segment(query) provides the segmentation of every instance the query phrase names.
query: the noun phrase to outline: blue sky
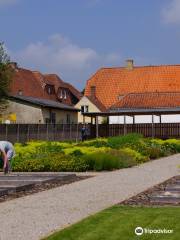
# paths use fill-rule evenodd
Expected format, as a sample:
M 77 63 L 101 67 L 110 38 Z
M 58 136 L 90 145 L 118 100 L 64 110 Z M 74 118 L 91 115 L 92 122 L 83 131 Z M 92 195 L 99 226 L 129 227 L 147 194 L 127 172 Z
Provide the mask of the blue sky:
M 126 59 L 132 57 L 135 61 L 135 65 L 177 64 L 180 64 L 180 0 L 152 0 L 148 1 L 142 0 L 0 0 L 0 20 L 1 24 L 0 37 L 0 41 L 4 41 L 12 60 L 16 61 L 23 67 L 38 70 L 44 73 L 57 73 L 64 80 L 70 82 L 80 89 L 84 88 L 87 79 L 100 67 L 109 66 L 123 66 Z

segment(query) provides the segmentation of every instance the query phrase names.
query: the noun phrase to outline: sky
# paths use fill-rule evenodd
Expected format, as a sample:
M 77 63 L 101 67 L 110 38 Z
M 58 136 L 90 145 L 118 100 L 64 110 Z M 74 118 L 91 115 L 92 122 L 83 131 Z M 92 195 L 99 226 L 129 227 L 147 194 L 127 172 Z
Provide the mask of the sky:
M 84 88 L 87 80 L 101 67 L 116 67 L 124 66 L 126 59 L 133 58 L 136 65 L 180 64 L 180 0 L 92 0 L 0 0 L 0 42 L 4 42 L 12 61 L 16 61 L 20 66 L 29 69 L 41 71 L 43 73 L 56 73 L 65 81 L 69 82 L 80 90 Z

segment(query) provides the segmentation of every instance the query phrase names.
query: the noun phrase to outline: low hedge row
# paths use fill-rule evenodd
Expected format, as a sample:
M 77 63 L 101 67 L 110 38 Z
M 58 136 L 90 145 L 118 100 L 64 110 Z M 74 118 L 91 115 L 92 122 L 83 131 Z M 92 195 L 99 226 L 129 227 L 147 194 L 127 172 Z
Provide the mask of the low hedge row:
M 146 139 L 137 134 L 127 134 L 129 135 L 118 137 L 114 137 L 106 139 L 100 139 L 92 140 L 80 143 L 58 142 L 31 142 L 24 144 L 15 144 L 16 152 L 16 156 L 12 162 L 12 167 L 13 171 L 84 171 L 93 170 L 98 171 L 107 170 L 111 170 L 129 167 L 146 162 L 146 161 L 180 152 L 180 140 L 172 139 L 163 141 L 158 139 Z

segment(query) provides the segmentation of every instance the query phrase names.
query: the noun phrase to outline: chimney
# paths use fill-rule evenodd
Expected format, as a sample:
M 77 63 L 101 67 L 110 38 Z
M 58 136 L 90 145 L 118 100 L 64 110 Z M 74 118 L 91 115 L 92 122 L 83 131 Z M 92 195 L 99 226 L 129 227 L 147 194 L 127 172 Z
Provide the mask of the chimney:
M 134 63 L 133 59 L 130 59 L 126 60 L 126 69 L 129 70 L 133 70 L 134 64 Z
M 97 98 L 96 97 L 96 86 L 91 86 L 91 97 Z

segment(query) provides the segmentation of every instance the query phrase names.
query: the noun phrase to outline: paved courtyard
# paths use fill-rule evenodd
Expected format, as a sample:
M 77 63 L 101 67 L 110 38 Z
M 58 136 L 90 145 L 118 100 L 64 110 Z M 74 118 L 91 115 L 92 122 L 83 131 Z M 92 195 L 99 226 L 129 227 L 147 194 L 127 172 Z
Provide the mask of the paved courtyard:
M 0 203 L 0 216 L 1 220 L 0 237 L 1 240 L 11 239 L 24 240 L 38 240 L 55 230 L 63 228 L 105 208 L 109 207 L 145 190 L 174 176 L 179 174 L 179 170 L 177 166 L 180 165 L 180 154 L 178 154 L 173 156 L 149 162 L 142 165 L 127 169 L 117 170 L 119 171 L 101 173 L 94 177 L 67 185 L 17 199 Z

